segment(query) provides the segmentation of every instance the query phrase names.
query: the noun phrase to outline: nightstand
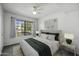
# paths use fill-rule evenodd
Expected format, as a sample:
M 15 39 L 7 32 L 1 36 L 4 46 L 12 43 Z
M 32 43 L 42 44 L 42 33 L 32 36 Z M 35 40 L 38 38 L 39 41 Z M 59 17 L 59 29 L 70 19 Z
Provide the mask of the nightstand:
M 76 50 L 75 51 L 76 47 L 75 49 L 75 45 L 72 44 L 70 45 L 64 42 L 60 45 L 60 48 L 72 53 L 74 53 L 74 57 L 76 54 Z
M 75 56 L 76 54 L 76 47 L 74 43 L 75 43 L 74 39 L 74 35 L 75 34 L 66 32 L 64 33 L 63 34 L 63 38 L 64 39 L 60 40 L 60 48 L 66 50 L 66 51 L 74 53 Z

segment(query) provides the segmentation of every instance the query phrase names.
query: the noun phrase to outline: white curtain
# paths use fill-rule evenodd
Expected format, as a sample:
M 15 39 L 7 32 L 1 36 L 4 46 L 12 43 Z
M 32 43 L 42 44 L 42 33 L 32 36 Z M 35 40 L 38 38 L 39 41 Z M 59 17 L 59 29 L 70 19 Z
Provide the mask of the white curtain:
M 15 24 L 16 19 L 13 17 L 11 17 L 11 26 L 10 37 L 12 38 L 16 37 L 16 33 Z

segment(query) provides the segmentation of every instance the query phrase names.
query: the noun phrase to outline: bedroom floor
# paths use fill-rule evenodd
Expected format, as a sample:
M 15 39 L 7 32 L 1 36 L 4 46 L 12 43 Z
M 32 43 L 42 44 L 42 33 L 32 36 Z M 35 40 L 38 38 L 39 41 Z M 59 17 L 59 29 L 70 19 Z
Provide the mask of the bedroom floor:
M 56 56 L 74 56 L 74 53 L 72 53 L 62 49 L 60 49 L 53 55 Z
M 23 56 L 23 54 L 19 44 L 15 44 L 17 45 L 13 45 L 5 47 L 4 47 L 2 52 L 3 52 L 2 56 Z M 64 50 L 60 49 L 53 55 L 56 56 L 74 56 L 74 54 Z
M 14 45 L 12 45 L 10 46 L 4 47 L 2 52 L 3 52 L 2 56 L 23 56 L 23 54 L 20 48 L 20 45 L 18 44 Z

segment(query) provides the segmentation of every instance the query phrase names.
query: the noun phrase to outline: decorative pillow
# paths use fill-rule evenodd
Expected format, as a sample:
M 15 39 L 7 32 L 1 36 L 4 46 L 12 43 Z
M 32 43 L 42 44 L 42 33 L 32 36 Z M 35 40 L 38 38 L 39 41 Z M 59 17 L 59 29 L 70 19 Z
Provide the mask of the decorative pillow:
M 53 40 L 51 41 L 55 40 L 55 35 L 48 35 L 47 39 L 49 40 Z
M 41 37 L 45 39 L 47 39 L 48 35 L 46 34 L 41 34 Z

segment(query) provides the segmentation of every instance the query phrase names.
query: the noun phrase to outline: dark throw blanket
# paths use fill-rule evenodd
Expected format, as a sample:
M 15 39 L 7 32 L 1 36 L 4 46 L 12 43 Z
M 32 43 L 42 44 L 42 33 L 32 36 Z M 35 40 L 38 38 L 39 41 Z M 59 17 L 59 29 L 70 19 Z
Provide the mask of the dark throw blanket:
M 45 44 L 39 41 L 32 38 L 27 39 L 25 40 L 28 44 L 32 45 L 30 46 L 32 47 L 38 52 L 39 56 L 52 56 L 51 51 L 48 45 Z

